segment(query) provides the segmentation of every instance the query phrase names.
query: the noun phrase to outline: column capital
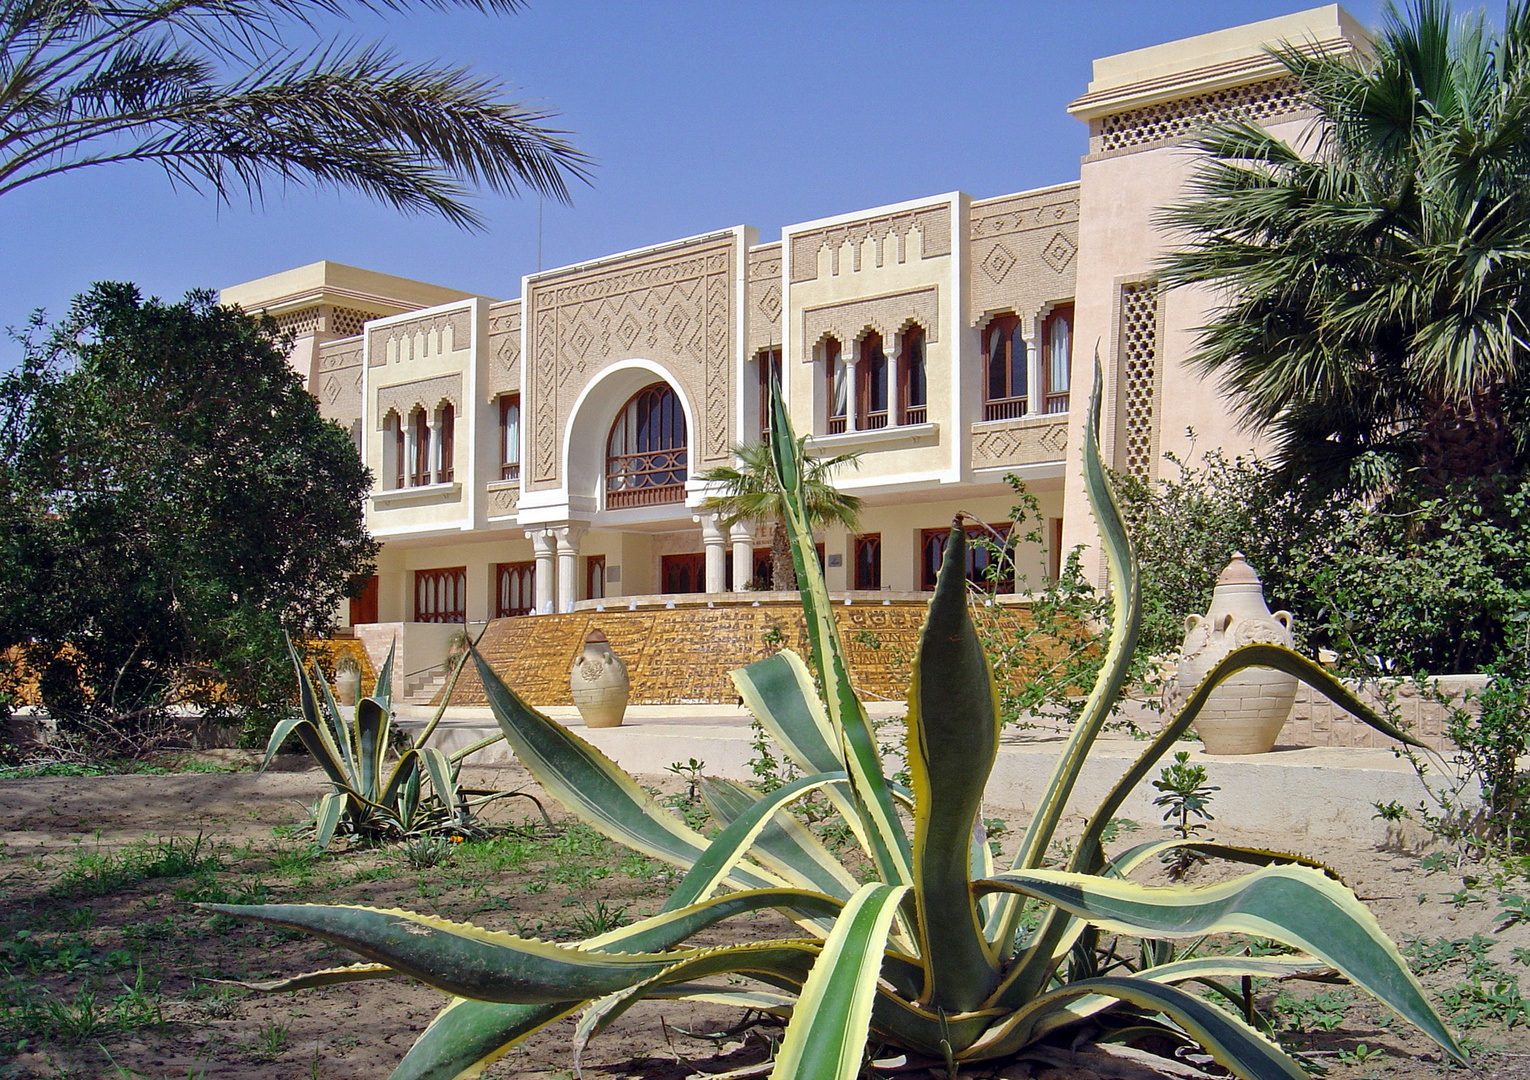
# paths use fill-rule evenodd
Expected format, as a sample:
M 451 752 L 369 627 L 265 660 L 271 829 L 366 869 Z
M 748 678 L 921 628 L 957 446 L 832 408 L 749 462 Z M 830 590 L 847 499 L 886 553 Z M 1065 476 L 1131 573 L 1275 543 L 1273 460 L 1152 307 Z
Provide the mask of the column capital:
M 751 523 L 742 520 L 733 524 L 729 529 L 729 537 L 735 543 L 753 543 L 754 533 Z
M 721 543 L 725 541 L 726 537 L 720 525 L 719 515 L 712 513 L 693 514 L 693 521 L 700 524 L 704 543 Z

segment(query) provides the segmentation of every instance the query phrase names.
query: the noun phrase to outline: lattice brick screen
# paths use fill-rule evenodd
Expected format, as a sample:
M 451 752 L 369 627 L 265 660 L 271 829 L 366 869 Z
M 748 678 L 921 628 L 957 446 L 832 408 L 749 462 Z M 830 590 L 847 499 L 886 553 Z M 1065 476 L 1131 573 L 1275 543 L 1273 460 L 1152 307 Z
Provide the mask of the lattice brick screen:
M 1117 459 L 1119 467 L 1133 476 L 1151 479 L 1156 470 L 1160 379 L 1158 357 L 1159 290 L 1155 282 L 1141 282 L 1123 285 L 1120 298 L 1120 386 L 1118 404 L 1119 432 Z
M 319 328 L 320 308 L 314 307 L 273 317 L 279 332 L 292 334 L 295 338 L 313 334 Z
M 1235 119 L 1257 121 L 1297 111 L 1303 107 L 1293 81 L 1283 78 L 1219 90 L 1192 97 L 1110 115 L 1102 119 L 1096 152 L 1104 152 L 1182 137 L 1207 124 Z
M 361 334 L 364 324 L 368 319 L 378 317 L 359 310 L 341 307 L 333 307 L 331 314 L 329 330 L 338 337 L 349 337 Z

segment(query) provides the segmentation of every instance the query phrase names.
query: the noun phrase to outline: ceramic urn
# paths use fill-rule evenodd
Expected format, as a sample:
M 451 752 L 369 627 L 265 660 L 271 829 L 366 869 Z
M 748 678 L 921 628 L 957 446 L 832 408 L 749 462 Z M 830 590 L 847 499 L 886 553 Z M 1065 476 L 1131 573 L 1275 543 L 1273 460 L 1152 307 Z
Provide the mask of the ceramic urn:
M 1204 615 L 1192 614 L 1185 621 L 1186 633 L 1179 663 L 1176 698 L 1182 704 L 1211 668 L 1235 648 L 1256 643 L 1292 646 L 1290 611 L 1270 612 L 1264 598 L 1261 581 L 1242 554 L 1237 552 L 1217 580 L 1209 610 Z M 1264 753 L 1272 749 L 1290 712 L 1298 684 L 1294 676 L 1268 668 L 1246 668 L 1219 685 L 1193 724 L 1208 753 L 1230 755 Z
M 580 654 L 576 657 L 571 675 L 572 698 L 587 728 L 609 728 L 621 725 L 630 694 L 630 683 L 624 663 L 614 654 L 604 633 L 596 628 L 587 634 Z

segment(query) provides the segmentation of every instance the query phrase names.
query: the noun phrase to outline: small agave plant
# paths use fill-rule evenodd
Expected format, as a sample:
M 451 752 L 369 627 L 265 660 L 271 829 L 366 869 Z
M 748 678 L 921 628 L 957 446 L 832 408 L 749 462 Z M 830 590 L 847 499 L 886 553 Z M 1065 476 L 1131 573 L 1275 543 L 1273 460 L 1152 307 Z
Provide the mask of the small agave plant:
M 1162 840 L 1107 856 L 1101 834 L 1127 795 L 1174 746 L 1217 683 L 1245 666 L 1270 666 L 1296 674 L 1390 736 L 1410 742 L 1300 654 L 1267 644 L 1244 647 L 1223 659 L 1098 807 L 1060 870 L 1044 864 L 1085 758 L 1123 687 L 1140 617 L 1135 557 L 1101 466 L 1097 444 L 1099 373 L 1084 451 L 1087 488 L 1102 531 L 1116 604 L 1106 662 L 1009 869 L 996 869 L 982 830 L 980 804 L 1001 734 L 994 679 L 967 612 L 964 530 L 953 530 L 930 607 L 908 699 L 909 791 L 886 779 L 867 717 L 852 688 L 802 507 L 796 443 L 780 399 L 772 402 L 772 429 L 815 667 L 827 692 L 820 700 L 808 665 L 789 650 L 734 672 L 735 685 L 759 720 L 806 775 L 765 796 L 738 782 L 708 780 L 704 797 L 723 830 L 711 841 L 680 823 L 598 750 L 528 707 L 477 657 L 491 708 L 515 752 L 551 795 L 605 835 L 687 871 L 659 915 L 572 945 L 554 944 L 403 911 L 350 906 L 208 906 L 218 911 L 308 932 L 360 954 L 367 962 L 262 986 L 276 990 L 398 976 L 417 978 L 453 996 L 393 1073 L 393 1080 L 472 1077 L 532 1031 L 579 1012 L 578 1046 L 642 998 L 691 999 L 755 1009 L 789 1018 L 772 1076 L 848 1080 L 861 1073 L 869 1048 L 894 1048 L 944 1064 L 951 1076 L 965 1063 L 1001 1061 L 1080 1023 L 1192 1041 L 1244 1080 L 1304 1077 L 1297 1062 L 1247 1022 L 1183 986 L 1245 977 L 1343 976 L 1419 1027 L 1457 1061 L 1464 1057 L 1392 943 L 1356 896 L 1332 876 L 1301 858 L 1182 839 Z M 1147 887 L 1126 875 L 1182 847 L 1253 866 L 1245 875 L 1210 886 Z M 873 881 L 863 884 L 789 811 L 794 802 L 818 790 L 833 802 L 869 860 Z M 714 948 L 687 947 L 690 937 L 731 917 L 769 908 L 800 928 L 794 937 Z M 1271 937 L 1298 951 L 1291 956 L 1174 956 L 1171 941 L 1232 933 Z M 1138 963 L 1098 944 L 1102 933 L 1144 939 Z
M 315 664 L 311 676 L 289 640 L 288 647 L 299 682 L 300 714 L 281 721 L 272 732 L 261 768 L 265 769 L 289 736 L 296 736 L 326 775 L 332 790 L 320 797 L 313 810 L 314 840 L 321 847 L 327 847 L 337 833 L 368 841 L 398 839 L 449 826 L 458 818 L 462 798 L 457 782 L 462 759 L 502 739 L 502 734 L 481 740 L 450 755 L 426 744 L 440 722 L 466 656 L 455 665 L 441 705 L 419 735 L 390 764 L 388 757 L 392 740 L 391 682 L 396 642 L 378 675 L 372 695 L 358 701 L 351 719 L 347 722 L 325 678 Z M 431 792 L 421 786 L 428 777 Z

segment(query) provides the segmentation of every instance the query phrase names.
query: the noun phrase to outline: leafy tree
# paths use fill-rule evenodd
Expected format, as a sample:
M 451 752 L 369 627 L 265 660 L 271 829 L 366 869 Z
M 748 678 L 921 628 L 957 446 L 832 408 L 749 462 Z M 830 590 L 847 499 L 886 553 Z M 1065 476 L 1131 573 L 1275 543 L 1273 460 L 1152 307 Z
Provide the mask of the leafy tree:
M 172 181 L 225 198 L 240 187 L 258 199 L 268 182 L 354 189 L 406 212 L 434 212 L 462 226 L 480 226 L 480 216 L 463 202 L 466 182 L 513 194 L 522 184 L 554 198 L 567 199 L 567 179 L 586 177 L 588 160 L 547 123 L 554 114 L 542 108 L 500 100 L 502 87 L 459 68 L 409 64 L 380 46 L 320 48 L 305 52 L 282 43 L 282 33 L 353 7 L 342 0 L 132 0 L 103 6 L 90 0 L 0 0 L 0 194 L 43 178 L 98 164 L 139 160 L 161 165 Z M 514 11 L 523 0 L 355 0 L 366 11 L 400 11 L 419 6 L 436 10 Z
M 1416 0 L 1404 17 L 1390 7 L 1372 53 L 1310 55 L 1292 47 L 1277 52 L 1316 115 L 1310 138 L 1294 146 L 1249 123 L 1219 125 L 1198 141 L 1207 156 L 1184 202 L 1165 211 L 1160 220 L 1187 240 L 1161 267 L 1169 285 L 1210 284 L 1226 299 L 1203 332 L 1195 363 L 1220 379 L 1253 427 L 1271 432 L 1288 472 L 1383 491 L 1416 469 L 1434 493 L 1464 478 L 1483 478 L 1524 464 L 1527 395 L 1523 375 L 1530 323 L 1530 6 L 1512 0 L 1501 32 L 1488 26 L 1480 13 L 1457 20 L 1441 0 Z
M 742 521 L 771 524 L 772 532 L 772 586 L 777 589 L 795 589 L 797 585 L 784 518 L 782 495 L 776 476 L 771 445 L 769 439 L 737 445 L 733 451 L 739 462 L 737 466 L 721 466 L 703 474 L 702 479 L 719 487 L 722 493 L 706 499 L 701 509 L 718 514 L 724 528 Z M 861 498 L 839 492 L 829 481 L 831 473 L 842 465 L 857 465 L 858 455 L 850 452 L 826 458 L 814 457 L 807 451 L 807 435 L 799 439 L 799 455 L 804 473 L 804 495 L 809 527 L 815 528 L 838 522 L 852 532 L 857 528 Z
M 290 366 L 272 324 L 217 305 L 211 292 L 195 292 L 175 306 L 143 299 L 131 285 L 101 285 L 76 300 L 70 318 L 50 331 L 37 320 L 23 340 L 23 365 L 0 379 L 0 647 L 19 645 L 43 676 L 44 701 L 61 721 L 138 733 L 179 700 L 264 721 L 291 693 L 282 636 L 324 633 L 347 590 L 371 569 L 377 546 L 364 529 L 360 507 L 371 481 L 347 432 L 324 418 Z M 259 741 L 264 725 L 251 721 L 249 739 Z

